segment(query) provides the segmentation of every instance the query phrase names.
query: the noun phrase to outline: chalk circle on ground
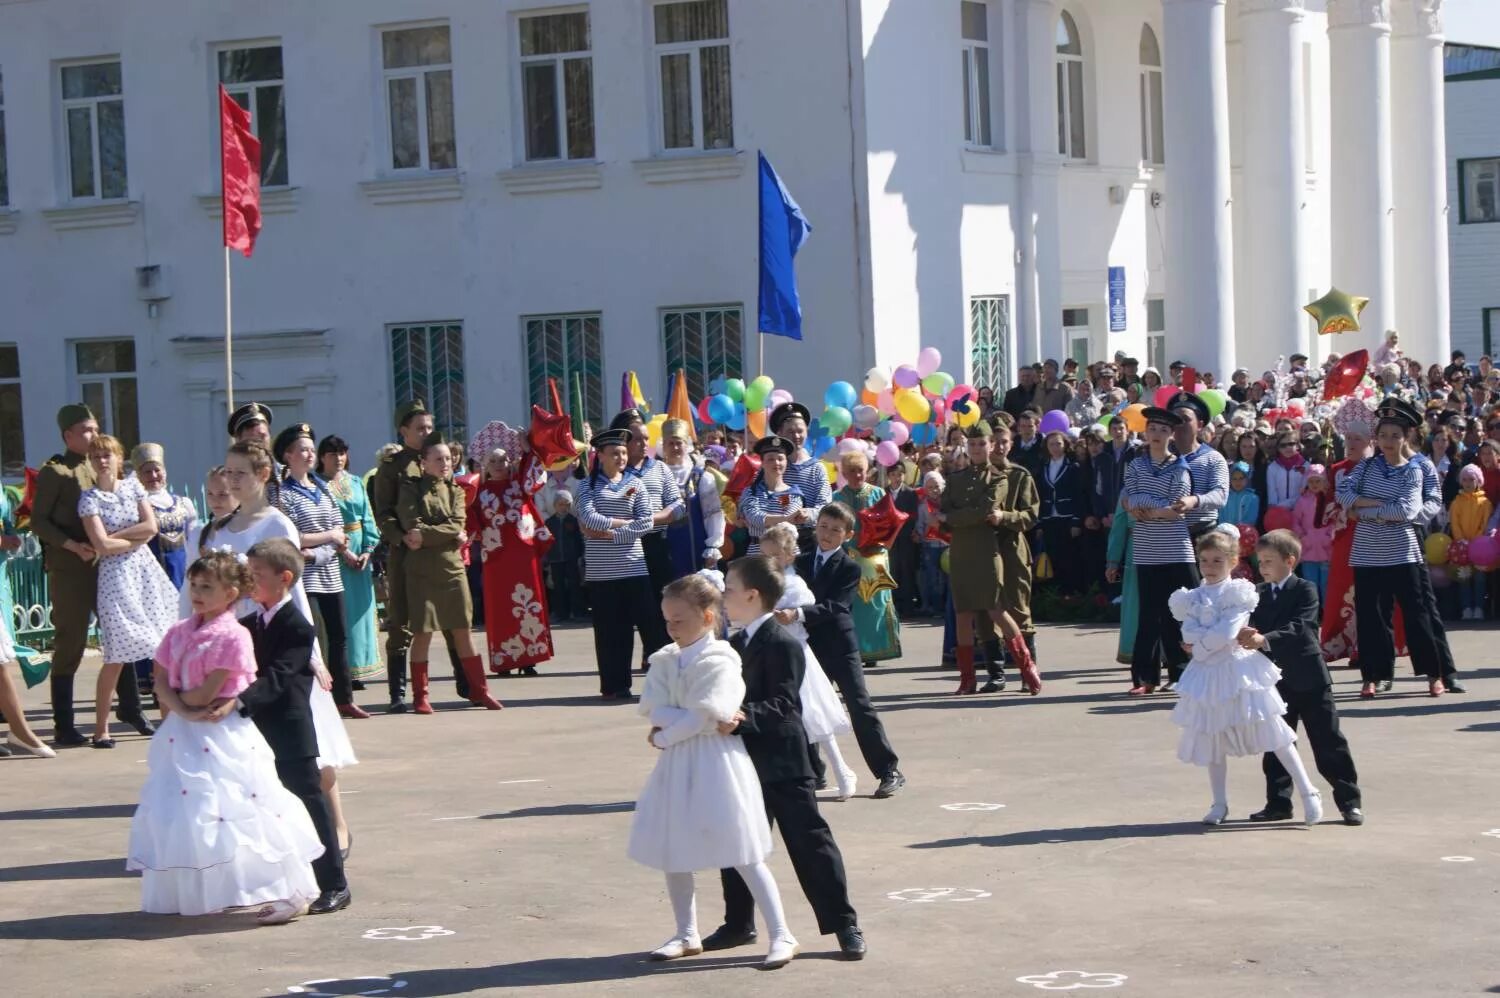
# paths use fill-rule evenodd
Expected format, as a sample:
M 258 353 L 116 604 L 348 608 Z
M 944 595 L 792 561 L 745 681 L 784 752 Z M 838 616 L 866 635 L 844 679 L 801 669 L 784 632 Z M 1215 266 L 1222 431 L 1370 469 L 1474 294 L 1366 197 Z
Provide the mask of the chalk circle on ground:
M 1121 988 L 1128 979 L 1127 975 L 1116 973 L 1099 973 L 1071 970 L 1060 970 L 1047 973 L 1023 976 L 1016 979 L 1018 983 L 1027 984 L 1038 989 L 1053 991 L 1067 991 L 1087 989 Z
M 308 998 L 344 998 L 348 996 L 378 996 L 387 995 L 407 986 L 407 981 L 384 976 L 366 976 L 362 977 L 323 979 L 303 982 L 286 988 L 288 993 L 308 996 Z
M 421 941 L 438 937 L 455 935 L 455 931 L 434 925 L 420 925 L 416 926 L 375 928 L 364 931 L 362 938 L 366 940 L 385 941 Z
M 1468 856 L 1444 856 L 1440 859 L 1445 862 L 1458 863 L 1474 862 L 1474 857 Z
M 1005 804 L 974 802 L 960 802 L 941 805 L 942 809 L 955 812 L 967 812 L 974 811 L 978 812 L 993 811 L 1005 808 Z
M 991 892 L 979 889 L 947 887 L 930 887 L 928 888 L 913 888 L 890 892 L 886 895 L 889 900 L 914 903 L 955 902 L 969 902 L 992 897 Z

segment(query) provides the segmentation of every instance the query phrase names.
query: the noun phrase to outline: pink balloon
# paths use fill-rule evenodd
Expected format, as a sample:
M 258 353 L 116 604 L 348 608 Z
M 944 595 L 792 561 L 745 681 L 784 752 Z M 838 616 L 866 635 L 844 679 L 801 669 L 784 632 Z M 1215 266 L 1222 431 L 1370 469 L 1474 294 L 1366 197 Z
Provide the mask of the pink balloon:
M 919 353 L 916 365 L 916 369 L 919 375 L 924 378 L 934 373 L 940 369 L 942 361 L 942 354 L 934 347 L 924 347 Z
M 1500 541 L 1492 535 L 1482 535 L 1469 542 L 1469 556 L 1473 565 L 1481 570 L 1486 571 L 1494 569 L 1500 562 Z
M 1176 386 L 1166 385 L 1157 389 L 1153 401 L 1155 406 L 1159 408 L 1164 408 L 1168 402 L 1179 390 Z
M 947 403 L 942 399 L 933 399 L 931 403 L 931 421 L 936 424 L 940 425 L 945 421 L 947 414 Z
M 887 415 L 891 415 L 895 414 L 896 410 L 893 391 L 890 389 L 886 389 L 878 393 L 876 406 L 880 412 Z
M 910 434 L 909 427 L 905 423 L 898 420 L 892 420 L 887 424 L 890 428 L 890 441 L 899 447 L 907 443 L 910 438 Z M 1497 550 L 1500 550 L 1500 546 L 1497 546 Z
M 1292 512 L 1284 507 L 1272 506 L 1266 512 L 1264 519 L 1264 524 L 1267 531 L 1281 529 L 1291 529 L 1293 523 Z
M 882 467 L 890 467 L 896 464 L 900 459 L 899 445 L 892 440 L 888 440 L 880 443 L 876 448 L 876 460 Z
M 947 402 L 951 405 L 961 400 L 967 395 L 970 401 L 977 404 L 978 398 L 978 393 L 973 387 L 967 384 L 957 384 L 950 391 L 947 396 Z
M 897 367 L 893 373 L 892 380 L 897 387 L 910 389 L 915 387 L 921 382 L 921 375 L 915 367 L 903 364 Z
M 793 401 L 793 397 L 791 393 L 783 389 L 776 389 L 769 395 L 768 408 L 774 408 L 780 405 Z

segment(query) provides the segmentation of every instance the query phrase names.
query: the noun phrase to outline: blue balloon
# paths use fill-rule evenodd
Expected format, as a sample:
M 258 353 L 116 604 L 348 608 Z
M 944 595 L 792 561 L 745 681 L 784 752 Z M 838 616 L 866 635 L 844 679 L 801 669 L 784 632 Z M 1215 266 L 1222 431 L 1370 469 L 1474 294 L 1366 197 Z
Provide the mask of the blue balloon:
M 811 457 L 819 457 L 833 446 L 835 442 L 831 434 L 824 430 L 819 419 L 815 417 L 808 430 L 804 446 Z
M 707 394 L 711 396 L 725 393 L 726 381 L 726 377 L 722 375 L 711 380 L 707 387 Z
M 747 412 L 745 406 L 741 403 L 731 403 L 733 410 L 732 414 L 722 422 L 731 429 L 737 431 L 742 431 L 746 428 Z
M 726 395 L 720 393 L 712 396 L 709 401 L 708 412 L 712 421 L 716 423 L 727 424 L 734 415 L 736 404 Z
M 843 381 L 837 381 L 830 384 L 825 394 L 824 401 L 827 408 L 841 407 L 852 410 L 856 404 L 858 396 L 855 389 L 850 383 Z
M 920 446 L 936 443 L 937 435 L 937 427 L 931 423 L 921 423 L 911 426 L 909 440 Z

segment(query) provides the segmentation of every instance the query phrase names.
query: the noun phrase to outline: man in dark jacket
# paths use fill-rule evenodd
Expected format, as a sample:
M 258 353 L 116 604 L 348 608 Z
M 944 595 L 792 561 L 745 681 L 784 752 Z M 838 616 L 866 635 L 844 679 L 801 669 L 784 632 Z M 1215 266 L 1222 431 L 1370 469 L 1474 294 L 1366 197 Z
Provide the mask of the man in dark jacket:
M 1027 365 L 1020 368 L 1018 374 L 1018 385 L 1005 392 L 1001 408 L 1015 418 L 1019 417 L 1023 409 L 1036 406 L 1038 397 L 1037 372 L 1033 367 Z

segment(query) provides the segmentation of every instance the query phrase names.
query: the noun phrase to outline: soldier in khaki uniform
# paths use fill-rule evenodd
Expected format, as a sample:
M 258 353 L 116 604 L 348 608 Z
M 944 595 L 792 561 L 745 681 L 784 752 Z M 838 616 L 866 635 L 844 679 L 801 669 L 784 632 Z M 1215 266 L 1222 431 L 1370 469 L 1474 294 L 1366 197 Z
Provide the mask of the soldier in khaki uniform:
M 50 458 L 37 475 L 30 526 L 42 545 L 51 603 L 54 640 L 50 677 L 55 746 L 82 746 L 87 740 L 74 726 L 73 685 L 85 648 L 96 595 L 97 553 L 88 541 L 77 510 L 82 492 L 95 486 L 95 475 L 87 460 L 89 448 L 100 429 L 93 413 L 82 403 L 61 407 L 56 418 L 66 450 Z M 154 730 L 142 711 L 135 671 L 124 669 L 117 683 L 118 718 L 148 737 Z
M 957 694 L 972 694 L 976 691 L 975 656 L 976 627 L 981 620 L 999 627 L 1013 656 L 1021 667 L 1024 681 L 1033 694 L 1041 687 L 1018 625 L 1006 611 L 1003 585 L 1005 573 L 995 531 L 1018 516 L 1004 506 L 1018 485 L 1031 485 L 1023 470 L 1019 481 L 1007 470 L 990 464 L 993 430 L 983 421 L 965 430 L 970 467 L 949 477 L 941 502 L 941 510 L 953 536 L 949 549 L 951 589 L 956 618 L 957 659 L 962 678 Z M 990 629 L 986 643 L 990 659 L 991 682 L 985 686 L 986 693 L 1003 690 L 1003 674 L 998 670 L 999 644 Z
M 1032 560 L 1029 536 L 1037 526 L 1040 510 L 1040 501 L 1034 478 L 1026 469 L 1008 461 L 1014 436 L 1008 428 L 995 429 L 990 461 L 993 466 L 1004 473 L 1007 483 L 1001 497 L 1002 518 L 995 533 L 1003 565 L 1003 603 L 1022 632 L 1030 663 L 1036 661 L 1035 630 L 1031 614 Z M 999 658 L 990 659 L 992 680 L 1000 668 Z M 1004 687 L 1003 673 L 999 674 L 999 686 Z M 1010 659 L 1019 665 L 1022 660 L 1012 655 Z

